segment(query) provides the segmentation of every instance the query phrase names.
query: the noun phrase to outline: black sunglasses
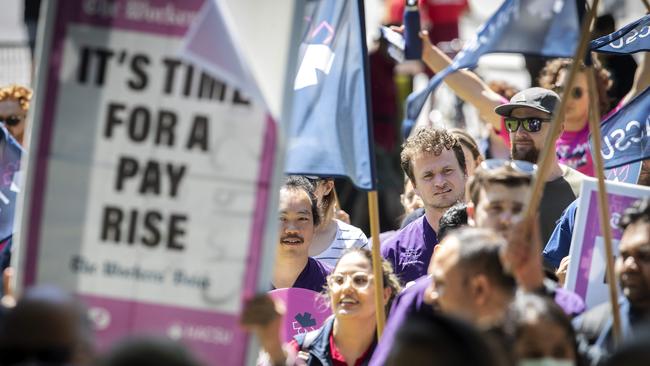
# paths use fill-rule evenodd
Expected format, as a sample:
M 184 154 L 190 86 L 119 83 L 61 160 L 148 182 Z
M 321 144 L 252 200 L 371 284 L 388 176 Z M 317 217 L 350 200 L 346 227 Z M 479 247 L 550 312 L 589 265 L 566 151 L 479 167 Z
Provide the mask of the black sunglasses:
M 537 170 L 537 165 L 526 161 L 518 160 L 494 159 L 488 159 L 481 162 L 480 167 L 485 170 L 493 170 L 499 168 L 505 167 L 509 167 L 516 171 L 530 175 L 534 175 Z
M 506 128 L 509 132 L 514 133 L 518 130 L 520 125 L 524 128 L 523 129 L 529 132 L 537 132 L 541 130 L 542 122 L 547 122 L 551 119 L 535 118 L 537 117 L 529 118 L 525 118 L 505 117 L 505 124 Z
M 0 122 L 5 124 L 9 126 L 15 126 L 19 124 L 22 120 L 22 117 L 15 115 L 12 115 L 8 116 L 0 116 Z

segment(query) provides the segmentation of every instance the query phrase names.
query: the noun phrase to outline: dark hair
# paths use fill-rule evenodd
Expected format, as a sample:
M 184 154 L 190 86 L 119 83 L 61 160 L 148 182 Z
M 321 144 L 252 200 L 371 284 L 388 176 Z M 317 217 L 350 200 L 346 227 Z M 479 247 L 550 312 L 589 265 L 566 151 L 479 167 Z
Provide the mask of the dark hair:
M 457 128 L 453 128 L 448 130 L 455 136 L 461 144 L 463 146 L 469 150 L 471 154 L 474 161 L 478 161 L 482 156 L 479 150 L 478 145 L 476 141 L 467 131 Z
M 580 358 L 577 349 L 577 342 L 575 332 L 570 320 L 561 308 L 550 299 L 536 294 L 531 294 L 521 293 L 516 296 L 506 312 L 503 324 L 503 329 L 507 339 L 512 345 L 521 336 L 521 332 L 526 325 L 530 322 L 532 318 L 544 323 L 553 323 L 561 327 L 565 332 L 573 349 L 579 364 Z
M 540 73 L 539 82 L 541 87 L 552 90 L 556 88 L 560 77 L 560 71 L 564 70 L 567 74 L 573 62 L 574 59 L 564 58 L 553 59 L 548 61 Z M 604 115 L 609 112 L 610 98 L 608 95 L 608 91 L 612 84 L 609 71 L 602 67 L 599 61 L 593 57 L 593 66 L 595 73 L 596 84 L 598 95 L 600 114 Z M 579 71 L 582 72 L 587 69 L 583 62 L 579 62 Z
M 292 175 L 287 177 L 281 189 L 292 190 L 302 190 L 306 192 L 311 202 L 312 219 L 315 227 L 319 225 L 321 218 L 318 208 L 317 200 L 314 193 L 315 189 L 314 185 L 306 178 L 303 176 Z
M 518 171 L 507 165 L 503 165 L 505 166 L 492 169 L 484 169 L 479 166 L 474 175 L 468 179 L 468 190 L 471 202 L 476 206 L 478 206 L 480 193 L 480 189 L 490 184 L 500 184 L 509 187 L 515 187 L 525 185 L 530 185 L 531 181 L 531 175 Z
M 385 308 L 387 313 L 390 308 L 391 308 L 392 302 L 397 295 L 401 290 L 400 282 L 395 274 L 391 264 L 387 260 L 382 257 L 381 262 L 384 288 L 391 288 L 391 294 Z M 349 248 L 338 259 L 332 271 L 334 271 L 343 257 L 347 256 L 347 255 L 356 253 L 367 259 L 369 261 L 371 269 L 373 268 L 372 253 L 369 249 L 361 248 Z
M 429 128 L 421 128 L 409 137 L 402 146 L 401 159 L 401 167 L 412 183 L 415 188 L 416 186 L 413 170 L 412 161 L 415 155 L 422 153 L 431 153 L 438 157 L 444 149 L 453 151 L 462 172 L 466 174 L 466 164 L 462 148 L 457 138 L 448 131 L 443 129 Z
M 439 228 L 437 233 L 437 237 L 438 241 L 442 241 L 447 234 L 452 231 L 468 224 L 467 207 L 466 203 L 458 203 L 446 210 L 442 216 L 439 221 Z
M 136 366 L 145 365 L 168 366 L 198 366 L 202 365 L 183 345 L 166 338 L 150 337 L 140 337 L 122 340 L 104 359 L 100 364 L 102 366 Z
M 328 194 L 323 196 L 321 200 L 318 204 L 320 210 L 321 216 L 321 221 L 329 222 L 326 220 L 329 220 L 333 214 L 333 205 L 337 202 L 335 187 L 333 187 Z M 330 181 L 334 182 L 333 178 L 326 177 L 314 178 L 305 177 L 313 186 L 315 192 L 318 187 L 319 183 L 326 183 Z
M 452 366 L 459 365 L 490 366 L 498 364 L 494 351 L 486 341 L 486 337 L 470 324 L 456 318 L 435 312 L 416 312 L 408 315 L 397 332 L 389 354 L 386 361 L 386 365 L 429 365 Z
M 459 241 L 458 258 L 457 266 L 465 276 L 471 276 L 482 274 L 486 276 L 491 282 L 499 287 L 503 291 L 514 294 L 516 287 L 516 282 L 510 275 L 506 274 L 501 262 L 500 255 L 501 248 L 506 245 L 505 239 L 491 230 L 480 228 L 463 227 L 450 234 Z
M 618 225 L 624 230 L 630 225 L 635 223 L 640 222 L 650 223 L 650 197 L 646 197 L 633 203 L 630 207 L 625 210 L 621 219 Z

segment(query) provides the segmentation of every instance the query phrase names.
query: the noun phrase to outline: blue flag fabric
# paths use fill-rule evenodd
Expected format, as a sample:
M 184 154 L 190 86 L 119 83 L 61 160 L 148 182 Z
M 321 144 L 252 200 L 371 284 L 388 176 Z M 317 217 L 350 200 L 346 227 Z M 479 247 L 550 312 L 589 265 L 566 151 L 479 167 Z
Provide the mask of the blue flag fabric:
M 603 53 L 618 54 L 630 54 L 642 51 L 650 51 L 650 13 L 634 22 L 629 24 L 622 28 L 610 34 L 591 41 L 590 47 L 592 51 Z
M 298 68 L 294 86 L 293 113 L 288 132 L 287 157 L 285 163 L 285 173 L 310 175 L 347 177 L 360 189 L 375 190 L 374 167 L 369 126 L 367 75 L 366 64 L 367 53 L 363 29 L 362 10 L 358 1 L 341 1 L 321 0 L 306 2 L 305 26 L 301 39 Z
M 475 38 L 467 43 L 454 59 L 451 65 L 435 75 L 424 90 L 410 95 L 407 100 L 406 115 L 408 120 L 404 123 L 413 123 L 419 114 L 429 94 L 435 90 L 446 76 L 460 69 L 469 68 L 476 66 L 480 57 L 485 54 L 492 53 L 515 53 L 553 57 L 573 57 L 575 48 L 578 42 L 579 25 L 576 1 L 572 0 L 506 0 L 485 24 L 481 26 Z
M 643 92 L 606 120 L 601 123 L 602 145 L 602 155 L 605 169 L 610 169 L 650 158 L 650 87 Z M 595 151 L 592 138 L 590 135 L 591 150 Z
M 3 242 L 13 234 L 14 226 L 14 218 L 17 195 L 19 191 L 19 175 L 21 159 L 23 149 L 3 125 L 0 125 L 0 223 L 0 242 Z

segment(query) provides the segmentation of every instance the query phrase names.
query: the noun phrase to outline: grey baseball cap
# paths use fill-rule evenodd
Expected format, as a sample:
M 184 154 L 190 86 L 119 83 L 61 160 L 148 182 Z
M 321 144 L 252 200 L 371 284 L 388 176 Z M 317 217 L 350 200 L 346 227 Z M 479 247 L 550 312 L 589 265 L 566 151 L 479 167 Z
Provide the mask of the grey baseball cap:
M 537 87 L 533 87 L 521 91 L 513 96 L 509 103 L 503 104 L 495 108 L 495 113 L 505 117 L 510 117 L 511 113 L 515 108 L 528 107 L 536 109 L 547 113 L 552 114 L 556 106 L 559 105 L 560 97 L 553 91 L 548 89 Z

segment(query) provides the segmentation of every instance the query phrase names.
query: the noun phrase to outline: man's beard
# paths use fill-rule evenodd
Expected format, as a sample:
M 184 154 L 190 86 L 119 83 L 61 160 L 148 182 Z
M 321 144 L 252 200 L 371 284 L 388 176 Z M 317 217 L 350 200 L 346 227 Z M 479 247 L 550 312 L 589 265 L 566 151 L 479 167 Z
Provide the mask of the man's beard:
M 513 140 L 511 148 L 511 156 L 513 160 L 520 160 L 529 162 L 535 164 L 537 164 L 540 151 L 536 147 L 532 146 L 531 148 L 526 151 L 518 151 L 516 145 Z

